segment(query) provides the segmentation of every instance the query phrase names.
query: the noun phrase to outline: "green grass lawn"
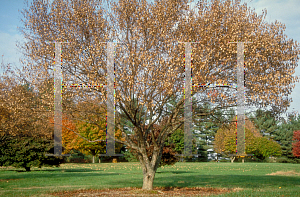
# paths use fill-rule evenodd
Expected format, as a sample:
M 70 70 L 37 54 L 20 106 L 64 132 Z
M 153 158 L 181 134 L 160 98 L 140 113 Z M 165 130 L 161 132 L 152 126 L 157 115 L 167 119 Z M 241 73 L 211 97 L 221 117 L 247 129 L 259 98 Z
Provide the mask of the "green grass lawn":
M 177 163 L 173 166 L 166 166 L 158 169 L 154 183 L 154 187 L 165 187 L 169 186 L 176 187 L 203 187 L 226 188 L 242 188 L 243 190 L 233 193 L 224 194 L 220 196 L 300 196 L 300 164 L 264 163 Z M 23 169 L 3 168 L 0 171 L 0 196 L 49 196 L 47 193 L 65 190 L 86 189 L 118 188 L 123 187 L 142 187 L 142 171 L 139 163 L 97 163 L 93 164 L 63 164 L 58 168 L 32 168 L 32 172 L 24 172 L 16 171 Z M 267 175 L 272 173 L 276 175 Z

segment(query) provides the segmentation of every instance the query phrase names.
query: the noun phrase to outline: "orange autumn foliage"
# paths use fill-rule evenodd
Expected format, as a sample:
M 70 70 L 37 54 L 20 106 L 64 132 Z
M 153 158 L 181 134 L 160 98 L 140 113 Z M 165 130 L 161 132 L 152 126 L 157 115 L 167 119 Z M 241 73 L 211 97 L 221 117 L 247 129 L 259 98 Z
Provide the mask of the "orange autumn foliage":
M 67 153 L 74 148 L 74 149 L 78 149 L 78 147 L 75 143 L 78 137 L 73 131 L 76 131 L 77 133 L 76 126 L 69 118 L 68 118 L 66 114 L 63 114 L 62 121 L 62 144 L 64 148 L 64 150 L 63 154 L 65 154 Z M 50 125 L 53 127 L 54 125 L 54 117 L 50 117 L 49 120 Z

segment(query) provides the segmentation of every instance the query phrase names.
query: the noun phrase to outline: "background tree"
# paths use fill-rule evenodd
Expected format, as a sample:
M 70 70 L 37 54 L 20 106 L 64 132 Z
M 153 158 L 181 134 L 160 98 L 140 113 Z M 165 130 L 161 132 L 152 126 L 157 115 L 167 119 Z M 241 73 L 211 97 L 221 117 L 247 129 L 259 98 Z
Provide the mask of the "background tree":
M 105 154 L 106 149 L 106 145 L 105 141 L 97 142 L 89 142 L 86 140 L 77 136 L 75 142 L 75 143 L 78 147 L 78 149 L 76 149 L 86 154 L 94 156 L 92 162 L 95 163 L 95 156 L 99 154 Z M 78 123 L 77 126 L 80 135 L 91 141 L 98 140 L 104 140 L 106 139 L 106 135 L 105 130 L 101 130 L 97 127 L 91 124 L 86 122 L 81 122 L 83 123 Z
M 173 148 L 177 155 L 178 154 L 183 154 L 184 146 L 184 134 L 183 127 L 180 128 L 175 131 L 171 135 L 168 139 L 166 143 L 171 144 L 169 143 L 174 144 L 174 148 Z
M 77 103 L 76 106 L 76 111 L 71 114 L 73 116 L 69 117 L 69 118 L 65 116 L 63 120 L 63 127 L 62 132 L 63 144 L 65 147 L 65 153 L 70 153 L 68 152 L 74 149 L 86 154 L 93 156 L 93 164 L 95 161 L 95 157 L 99 154 L 105 154 L 106 150 L 106 141 L 105 143 L 106 135 L 106 118 L 105 120 L 106 108 L 103 104 L 97 104 L 97 100 L 87 99 L 86 101 Z M 120 130 L 116 128 L 115 135 L 115 139 L 123 140 Z M 116 149 L 116 153 L 120 152 L 120 149 L 124 146 L 117 142 L 115 147 Z M 52 125 L 53 123 L 53 117 L 52 119 Z
M 254 155 L 256 157 L 261 160 L 263 160 L 271 156 L 276 157 L 278 157 L 282 155 L 282 151 L 280 145 L 276 142 L 265 137 L 257 137 L 256 139 L 255 137 L 254 147 L 252 151 L 252 152 Z
M 53 138 L 51 134 L 51 129 L 45 122 L 45 120 L 41 120 L 44 116 L 38 113 L 40 111 L 37 93 L 32 91 L 31 85 L 28 83 L 20 84 L 17 78 L 9 77 L 7 75 L 3 75 L 1 86 L 1 100 L 0 104 L 1 114 L 0 146 L 0 166 L 12 166 L 25 168 L 26 171 L 30 171 L 31 167 L 35 166 L 39 167 L 44 166 L 58 166 L 63 161 L 61 157 L 48 157 L 44 155 L 50 151 L 53 151 Z
M 73 149 L 74 149 L 78 150 L 79 148 L 78 144 L 75 143 L 78 136 L 75 132 L 78 132 L 75 123 L 71 120 L 69 119 L 65 113 L 63 113 L 62 124 L 62 144 L 64 148 L 64 150 L 63 154 L 67 154 Z M 53 127 L 54 123 L 54 118 L 53 116 L 49 118 L 49 125 Z
M 298 44 L 284 34 L 284 25 L 278 22 L 269 24 L 264 21 L 266 12 L 259 16 L 245 5 L 241 5 L 239 0 L 235 1 L 227 0 L 199 1 L 197 5 L 199 10 L 197 13 L 187 7 L 187 0 L 165 0 L 149 3 L 144 0 L 121 0 L 111 3 L 105 13 L 101 1 L 71 1 L 56 0 L 52 2 L 47 2 L 40 0 L 34 0 L 29 8 L 24 10 L 24 27 L 22 31 L 26 41 L 21 47 L 27 58 L 25 70 L 31 74 L 33 84 L 37 84 L 40 77 L 50 76 L 53 69 L 53 62 L 54 46 L 46 41 L 67 41 L 73 43 L 63 45 L 63 70 L 64 80 L 68 82 L 75 77 L 77 83 L 105 83 L 106 77 L 106 61 L 105 44 L 100 42 L 116 41 L 125 43 L 116 47 L 115 54 L 116 117 L 121 111 L 126 115 L 126 119 L 134 125 L 133 133 L 129 136 L 124 130 L 117 117 L 117 125 L 125 138 L 124 144 L 136 151 L 143 170 L 143 189 L 153 190 L 153 183 L 156 171 L 160 163 L 164 145 L 168 136 L 182 126 L 184 121 L 182 111 L 184 103 L 183 92 L 185 46 L 176 42 L 200 41 L 193 49 L 193 82 L 201 84 L 210 82 L 223 83 L 235 83 L 236 45 L 227 43 L 231 41 L 253 41 L 253 43 L 245 46 L 245 54 L 246 88 L 245 92 L 247 105 L 254 105 L 258 107 L 273 107 L 277 114 L 285 111 L 291 101 L 285 96 L 290 94 L 297 79 L 293 74 L 297 65 L 299 50 Z M 214 102 L 216 107 L 227 108 L 235 105 L 236 98 L 232 91 L 227 91 L 214 98 L 198 98 L 198 102 L 203 103 L 206 99 Z M 155 137 L 153 124 L 160 125 L 161 120 L 167 120 L 161 132 Z M 106 94 L 103 88 L 94 88 L 95 96 L 103 100 Z M 176 104 L 170 106 L 171 110 L 166 107 L 173 96 L 177 97 Z M 206 88 L 193 88 L 193 95 L 206 91 Z M 152 155 L 148 156 L 147 149 L 154 145 Z M 146 143 L 150 133 L 152 144 Z M 141 115 L 143 107 L 147 109 L 145 115 Z M 65 92 L 74 97 L 75 93 L 71 91 Z M 132 102 L 133 94 L 137 103 Z
M 198 146 L 199 144 L 198 150 L 200 150 L 199 154 L 201 154 L 200 158 L 198 158 L 198 160 L 207 161 L 207 150 L 213 148 L 214 139 L 217 132 L 222 126 L 224 124 L 229 123 L 233 121 L 233 117 L 235 117 L 235 113 L 234 109 L 230 108 L 229 110 L 214 108 L 211 103 L 204 103 L 203 105 L 199 105 L 193 106 L 197 115 L 194 120 L 196 130 L 195 134 L 197 141 Z
M 1 95 L 2 99 L 2 106 L 3 117 L 2 121 L 3 132 L 6 131 L 4 134 L 9 134 L 15 136 L 49 136 L 50 132 L 43 124 L 41 117 L 38 113 L 39 110 L 37 97 L 36 93 L 32 91 L 28 84 L 19 84 L 15 86 L 12 84 L 10 89 L 8 89 Z M 8 86 L 10 84 L 5 84 Z
M 293 145 L 293 132 L 299 130 L 300 130 L 300 117 L 298 116 L 290 115 L 287 120 L 282 120 L 278 128 L 274 133 L 274 140 L 275 140 L 280 144 L 282 151 L 282 156 L 285 158 L 286 162 L 300 162 L 300 160 L 295 157 L 292 152 Z
M 278 126 L 278 122 L 275 118 L 273 113 L 272 115 L 272 111 L 264 111 L 260 109 L 258 109 L 253 116 L 248 117 L 252 120 L 256 127 L 260 132 L 263 136 L 267 135 L 266 137 L 273 139 L 273 135 Z
M 0 137 L 0 156 L 1 154 L 0 162 L 0 166 L 12 166 L 18 168 L 25 168 L 26 171 L 30 171 L 30 167 L 37 167 L 41 168 L 43 166 L 59 166 L 63 161 L 63 157 L 49 157 L 44 155 L 48 153 L 54 152 L 54 146 L 53 139 L 49 139 L 32 137 L 25 136 L 21 137 L 8 136 Z
M 300 157 L 300 131 L 298 130 L 299 131 L 294 131 L 293 140 L 294 141 L 293 146 L 293 155 L 297 157 Z
M 267 157 L 272 156 L 277 157 L 281 155 L 281 149 L 279 144 L 272 140 L 267 139 L 266 137 L 262 137 L 258 130 L 257 130 L 252 122 L 248 119 L 246 119 L 245 124 L 245 150 L 247 154 L 254 154 L 254 156 L 263 161 Z M 234 154 L 236 150 L 236 126 L 233 122 L 229 127 L 224 125 L 218 132 L 216 136 L 215 141 L 214 147 L 216 152 L 222 154 L 226 155 L 230 154 Z M 235 157 L 231 156 L 231 162 L 234 162 Z
M 218 153 L 227 156 L 230 154 L 235 154 L 236 152 L 236 123 L 232 123 L 228 125 L 223 125 L 217 132 L 214 142 L 214 151 Z M 260 136 L 258 132 L 250 121 L 250 120 L 247 119 L 245 125 L 245 152 L 248 154 L 252 154 L 255 149 L 255 138 L 259 137 Z M 235 161 L 235 156 L 230 156 L 231 162 Z

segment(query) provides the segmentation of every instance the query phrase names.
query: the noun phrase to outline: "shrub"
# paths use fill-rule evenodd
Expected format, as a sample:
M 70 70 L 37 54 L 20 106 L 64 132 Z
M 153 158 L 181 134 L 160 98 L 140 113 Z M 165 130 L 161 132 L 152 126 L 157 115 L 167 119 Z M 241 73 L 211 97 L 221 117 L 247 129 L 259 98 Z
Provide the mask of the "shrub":
M 66 163 L 91 163 L 92 161 L 92 160 L 91 156 L 86 155 L 75 149 L 73 149 L 67 154 L 71 154 L 71 156 L 67 157 L 64 158 Z
M 276 159 L 276 162 L 279 163 L 295 163 L 297 162 L 291 159 L 286 158 L 288 157 L 280 157 Z
M 131 151 L 121 151 L 121 154 L 124 154 L 123 158 L 124 156 L 124 160 L 125 159 L 129 162 L 136 162 L 139 160 L 136 158 L 137 157 L 133 155 Z
M 63 161 L 63 157 L 44 156 L 47 153 L 54 153 L 54 145 L 53 140 L 34 137 L 20 137 L 6 136 L 2 136 L 0 139 L 0 166 L 12 166 L 18 168 L 25 168 L 26 171 L 30 171 L 30 168 L 35 166 L 40 168 L 43 166 L 59 166 Z
M 232 162 L 230 160 L 222 159 L 220 160 L 218 161 L 220 162 Z

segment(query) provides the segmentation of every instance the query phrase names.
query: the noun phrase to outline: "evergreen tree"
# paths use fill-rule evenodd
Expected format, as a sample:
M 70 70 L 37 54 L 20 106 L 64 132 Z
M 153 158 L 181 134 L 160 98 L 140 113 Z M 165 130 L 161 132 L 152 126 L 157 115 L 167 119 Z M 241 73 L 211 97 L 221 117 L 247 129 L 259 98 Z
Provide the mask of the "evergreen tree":
M 273 139 L 273 135 L 276 130 L 278 127 L 278 122 L 275 118 L 272 112 L 273 111 L 264 111 L 260 109 L 259 109 L 255 112 L 254 116 L 250 116 L 250 120 L 251 118 L 256 127 L 260 132 L 262 135 L 268 137 L 268 139 Z
M 300 159 L 294 156 L 292 152 L 293 135 L 294 131 L 300 130 L 300 115 L 297 117 L 293 115 L 290 115 L 287 121 L 283 120 L 276 131 L 274 133 L 274 139 L 280 143 L 282 151 L 282 156 L 286 157 L 288 162 L 300 162 Z
M 229 109 L 229 110 L 217 108 L 213 109 L 212 105 L 208 103 L 204 103 L 203 105 L 199 105 L 193 106 L 194 112 L 195 113 L 194 118 L 195 127 L 197 132 L 195 132 L 195 136 L 197 140 L 198 151 L 199 152 L 197 153 L 202 155 L 196 160 L 201 161 L 206 161 L 207 159 L 207 150 L 209 149 L 213 149 L 213 144 L 215 140 L 215 136 L 217 132 L 221 127 L 224 124 L 229 123 L 233 121 L 233 117 L 235 117 L 235 113 L 234 109 L 230 108 Z
M 43 166 L 59 166 L 63 161 L 63 157 L 51 157 L 45 156 L 45 154 L 54 152 L 54 146 L 53 139 L 46 139 L 27 136 L 28 137 L 16 137 L 7 135 L 0 137 L 0 166 L 12 166 L 18 168 L 25 168 L 26 171 L 30 171 L 30 167 L 37 167 L 41 168 Z

